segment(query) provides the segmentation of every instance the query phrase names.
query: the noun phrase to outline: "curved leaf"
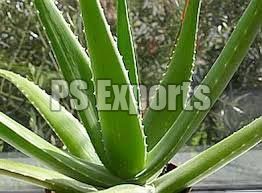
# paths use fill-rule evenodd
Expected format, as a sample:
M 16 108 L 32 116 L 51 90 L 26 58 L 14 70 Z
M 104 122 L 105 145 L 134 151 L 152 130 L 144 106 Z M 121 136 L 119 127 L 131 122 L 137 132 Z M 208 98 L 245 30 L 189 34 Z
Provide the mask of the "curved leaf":
M 129 78 L 131 83 L 134 87 L 134 91 L 138 104 L 141 104 L 140 98 L 139 81 L 137 65 L 136 57 L 133 39 L 132 36 L 132 32 L 129 19 L 128 8 L 126 0 L 118 0 L 117 3 L 117 40 L 118 48 L 120 52 L 123 57 L 123 59 L 125 66 L 128 71 Z
M 132 91 L 130 87 L 130 82 L 122 59 L 114 41 L 105 17 L 102 10 L 99 0 L 94 0 L 90 1 L 84 0 L 80 0 L 80 5 L 84 22 L 87 42 L 92 63 L 92 67 L 97 85 L 98 81 L 105 80 L 110 81 L 112 85 L 114 85 L 120 89 L 123 87 L 127 86 L 125 97 L 121 98 L 129 104 L 128 109 L 118 109 L 114 110 L 109 107 L 109 110 L 103 108 L 105 94 L 101 93 L 97 95 L 97 103 L 99 110 L 99 115 L 107 160 L 103 164 L 117 175 L 123 178 L 129 178 L 134 176 L 139 172 L 144 169 L 146 154 L 145 141 L 140 119 L 138 115 L 136 102 Z M 108 105 L 113 105 L 114 99 L 114 95 L 112 87 L 110 87 L 110 95 L 107 99 Z
M 160 81 L 160 85 L 166 88 L 172 85 L 177 86 L 183 86 L 183 92 L 188 93 L 189 91 L 190 84 L 187 83 L 191 81 L 193 68 L 193 64 L 195 59 L 195 54 L 197 34 L 201 0 L 189 0 L 186 4 L 184 21 L 183 19 L 182 23 L 182 27 L 178 39 L 177 44 L 168 67 L 168 69 L 161 82 Z M 174 101 L 175 105 L 171 107 L 167 105 L 164 110 L 158 111 L 149 108 L 145 116 L 144 121 L 145 132 L 147 137 L 148 150 L 150 151 L 156 145 L 169 129 L 178 117 L 184 107 L 186 100 L 185 96 L 181 93 L 176 96 L 176 93 L 168 93 L 168 102 Z M 160 94 L 158 89 L 152 102 L 154 103 L 158 100 L 161 101 L 165 101 L 167 100 L 166 96 Z
M 59 173 L 38 167 L 33 166 L 25 164 L 19 163 L 13 161 L 0 159 L 0 175 L 4 175 L 20 180 L 27 182 L 34 185 L 40 186 L 40 187 L 55 191 L 60 191 L 66 193 L 82 193 L 93 192 L 97 190 L 93 187 L 77 181 L 71 178 L 65 176 Z
M 147 167 L 141 176 L 144 180 L 153 175 L 163 167 L 179 150 L 190 138 L 193 134 L 212 107 L 229 82 L 241 63 L 248 51 L 253 41 L 261 28 L 262 20 L 261 21 L 262 13 L 262 0 L 252 0 L 249 6 L 240 20 L 236 28 L 232 34 L 221 54 L 201 84 L 209 87 L 210 91 L 209 98 L 211 103 L 208 109 L 204 110 L 199 110 L 194 107 L 192 111 L 186 110 L 193 104 L 200 101 L 196 96 L 200 96 L 202 93 L 202 88 L 197 89 L 192 97 L 189 101 L 185 110 L 183 110 L 178 118 L 161 140 L 149 154 Z M 204 98 L 206 101 L 208 98 Z
M 178 168 L 153 182 L 153 185 L 156 187 L 157 193 L 178 193 L 187 187 L 190 187 L 202 180 L 235 159 L 246 152 L 257 144 L 262 141 L 262 117 L 256 120 L 252 123 L 214 146 L 200 154 L 191 160 L 180 166 Z
M 37 9 L 39 17 L 44 27 L 46 33 L 51 45 L 57 61 L 66 80 L 69 84 L 73 81 L 77 80 L 81 80 L 87 83 L 88 88 L 86 93 L 88 97 L 88 108 L 78 111 L 81 119 L 86 129 L 97 152 L 102 159 L 104 154 L 100 126 L 98 120 L 96 107 L 96 103 L 94 93 L 94 84 L 92 80 L 92 73 L 90 69 L 90 60 L 85 51 L 73 33 L 55 4 L 55 1 L 51 0 L 34 0 L 34 4 Z M 78 98 L 82 101 L 86 101 L 85 97 L 79 94 Z M 78 85 L 85 89 L 85 85 Z M 82 84 L 82 82 L 78 82 Z
M 33 106 L 34 106 L 60 138 L 70 152 L 72 154 L 76 156 L 90 161 L 95 163 L 99 163 L 99 160 L 96 154 L 92 144 L 87 133 L 85 129 L 79 121 L 69 112 L 50 96 L 32 82 L 12 72 L 0 69 L 0 77 L 6 78 L 16 86 L 27 98 Z M 57 108 L 55 109 L 62 109 L 59 111 L 52 111 L 51 104 Z
M 0 138 L 14 147 L 25 154 L 36 159 L 44 164 L 49 167 L 65 175 L 82 182 L 96 186 L 107 187 L 120 183 L 121 181 L 117 178 L 108 173 L 109 172 L 102 167 L 91 163 L 81 161 L 81 160 L 73 157 L 52 145 L 37 135 L 16 122 L 2 113 L 0 113 Z

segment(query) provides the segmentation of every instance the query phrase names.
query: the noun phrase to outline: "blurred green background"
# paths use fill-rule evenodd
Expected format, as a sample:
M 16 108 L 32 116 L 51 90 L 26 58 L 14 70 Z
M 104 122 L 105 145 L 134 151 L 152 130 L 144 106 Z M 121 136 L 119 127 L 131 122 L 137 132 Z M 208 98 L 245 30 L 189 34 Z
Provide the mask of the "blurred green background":
M 47 41 L 30 0 L 0 0 L 0 68 L 8 69 L 26 76 L 45 89 L 50 93 L 50 79 L 62 77 L 60 73 Z M 188 144 L 192 146 L 209 146 L 219 141 L 255 118 L 262 114 L 262 33 L 260 33 L 240 68 L 222 96 Z M 129 4 L 132 22 L 134 39 L 136 44 L 137 55 L 142 83 L 149 86 L 158 83 L 161 78 L 174 46 L 177 35 L 179 29 L 184 0 L 131 0 Z M 197 56 L 195 72 L 192 87 L 196 86 L 203 78 L 220 53 L 235 25 L 248 4 L 250 0 L 203 0 L 197 46 Z M 0 78 L 0 110 L 54 144 L 61 147 L 61 143 L 32 106 L 26 100 L 16 88 L 4 80 Z M 79 12 L 79 8 L 76 0 L 60 0 L 57 4 L 60 9 L 83 45 L 85 45 L 82 23 Z M 115 25 L 116 17 L 114 0 L 101 0 L 113 33 L 115 33 Z M 13 148 L 0 141 L 0 151 L 14 151 Z M 70 110 L 66 99 L 63 104 Z

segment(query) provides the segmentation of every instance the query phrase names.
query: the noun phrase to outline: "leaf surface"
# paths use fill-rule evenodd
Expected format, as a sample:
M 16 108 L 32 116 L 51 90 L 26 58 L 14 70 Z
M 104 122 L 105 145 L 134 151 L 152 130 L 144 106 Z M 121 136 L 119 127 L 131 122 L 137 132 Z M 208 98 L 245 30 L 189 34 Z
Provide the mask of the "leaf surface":
M 92 80 L 93 78 L 92 72 L 90 66 L 90 60 L 84 49 L 79 42 L 76 37 L 71 30 L 69 24 L 65 20 L 55 4 L 55 1 L 51 0 L 34 0 L 34 3 L 37 10 L 38 15 L 41 21 L 51 45 L 53 51 L 56 57 L 58 63 L 66 81 L 67 81 L 69 85 L 74 81 L 78 81 L 78 88 L 86 88 L 87 84 L 87 91 L 83 94 L 86 94 L 87 98 L 82 94 L 78 94 L 78 99 L 84 104 L 88 104 L 88 107 L 81 108 L 78 112 L 83 123 L 88 133 L 95 148 L 101 159 L 103 159 L 104 154 L 102 140 L 101 131 L 97 115 L 96 102 L 94 94 L 94 84 Z M 76 102 L 79 100 L 75 100 Z
M 65 176 L 59 173 L 49 170 L 38 167 L 33 166 L 16 162 L 9 160 L 0 159 L 0 175 L 4 175 L 20 180 L 27 182 L 34 185 L 39 186 L 43 188 L 55 191 L 60 191 L 66 193 L 82 193 L 93 192 L 97 190 L 93 187 L 77 181 L 71 178 Z
M 108 171 L 99 165 L 91 164 L 93 163 L 84 162 L 77 158 L 73 157 L 52 145 L 37 135 L 10 118 L 2 113 L 0 113 L 0 138 L 14 147 L 18 150 L 27 155 L 38 160 L 47 166 L 65 175 L 84 183 L 90 184 L 94 186 L 107 187 L 120 183 L 122 181 L 108 173 Z
M 201 98 L 203 102 L 211 101 L 206 110 L 195 108 L 189 111 L 190 107 L 199 102 L 199 96 L 201 96 L 203 87 L 200 86 L 195 92 L 175 122 L 157 145 L 152 150 L 149 154 L 147 168 L 141 175 L 144 180 L 160 170 L 179 150 L 191 137 L 224 90 L 245 57 L 251 45 L 261 28 L 262 20 L 261 21 L 262 13 L 262 0 L 252 0 L 239 22 L 227 43 L 221 54 L 201 84 L 202 86 L 206 86 L 210 89 L 209 95 Z
M 125 66 L 128 71 L 129 78 L 131 83 L 134 87 L 134 93 L 136 97 L 138 104 L 141 104 L 140 99 L 139 81 L 137 63 L 135 49 L 133 40 L 131 27 L 129 17 L 127 2 L 126 0 L 118 0 L 117 3 L 117 40 L 118 48 L 120 52 L 123 57 L 123 59 Z
M 76 156 L 95 163 L 100 163 L 89 137 L 84 127 L 76 118 L 49 95 L 47 94 L 40 88 L 32 82 L 12 72 L 4 70 L 0 70 L 0 76 L 7 79 L 15 85 L 27 98 L 30 102 L 38 111 L 51 127 L 59 137 L 68 149 L 70 153 Z M 61 109 L 59 111 L 51 109 Z
M 85 1 L 87 0 L 80 0 L 80 5 L 84 22 L 87 42 L 92 63 L 92 68 L 97 86 L 97 103 L 99 111 L 99 115 L 107 160 L 103 162 L 108 169 L 117 175 L 123 178 L 128 178 L 133 177 L 138 173 L 144 169 L 146 154 L 145 140 L 140 119 L 138 115 L 138 109 L 128 76 L 128 72 L 126 70 L 115 41 L 114 40 L 101 7 L 99 0 Z M 121 102 L 128 102 L 127 108 L 119 106 L 114 109 L 114 102 L 119 102 L 113 99 L 117 97 L 113 87 L 117 89 L 126 89 L 125 96 L 121 98 Z M 106 93 L 102 86 L 98 86 L 99 82 L 105 80 L 109 85 L 107 89 L 109 93 L 106 103 L 109 107 L 104 106 Z
M 201 0 L 192 0 L 190 1 L 186 1 L 185 12 L 185 16 L 182 22 L 182 25 L 175 49 L 173 53 L 172 57 L 162 81 L 160 82 L 160 86 L 168 89 L 168 96 L 162 95 L 158 89 L 153 99 L 152 103 L 157 103 L 157 101 L 168 101 L 168 105 L 162 110 L 155 110 L 149 107 L 144 119 L 144 123 L 145 131 L 147 138 L 148 150 L 150 151 L 156 145 L 169 129 L 178 117 L 185 105 L 189 90 L 193 69 L 195 57 L 196 42 L 198 29 L 198 23 L 199 17 Z M 179 95 L 172 89 L 179 88 L 180 85 L 181 87 Z
M 156 193 L 178 193 L 187 187 L 191 187 L 200 181 L 204 179 L 218 170 L 233 160 L 237 158 L 262 141 L 262 117 L 245 127 L 219 143 L 215 145 L 179 167 L 168 174 L 156 180 L 153 184 L 156 188 Z
M 149 186 L 144 187 L 135 185 L 130 185 L 126 184 L 128 185 L 121 185 L 110 188 L 106 190 L 100 191 L 97 192 L 99 193 L 155 193 L 155 189 L 153 187 Z

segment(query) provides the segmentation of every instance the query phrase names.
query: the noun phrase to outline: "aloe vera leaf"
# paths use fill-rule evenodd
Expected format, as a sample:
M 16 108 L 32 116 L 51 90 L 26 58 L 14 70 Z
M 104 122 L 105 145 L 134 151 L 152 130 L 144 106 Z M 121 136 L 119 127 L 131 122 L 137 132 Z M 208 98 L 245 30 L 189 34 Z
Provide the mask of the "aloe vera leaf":
M 53 51 L 56 57 L 56 59 L 60 67 L 65 79 L 69 84 L 73 81 L 78 80 L 83 80 L 87 84 L 88 88 L 86 94 L 88 97 L 88 108 L 78 111 L 81 119 L 86 129 L 95 148 L 101 159 L 103 159 L 103 148 L 101 132 L 100 126 L 98 121 L 95 98 L 94 93 L 94 84 L 92 80 L 92 74 L 90 66 L 90 60 L 86 53 L 84 49 L 80 44 L 76 37 L 73 33 L 55 4 L 55 1 L 51 0 L 34 0 L 34 3 L 37 10 L 38 15 L 41 21 L 51 45 Z M 83 96 L 79 95 L 79 100 L 84 101 L 87 99 Z M 85 85 L 78 85 L 85 89 Z M 78 82 L 82 84 L 82 82 Z
M 134 185 L 130 185 L 126 184 L 128 185 L 121 185 L 110 188 L 106 190 L 99 191 L 96 193 L 155 193 L 155 191 L 154 187 L 150 186 L 146 186 L 146 187 Z
M 159 85 L 166 87 L 167 89 L 169 85 L 183 86 L 183 83 L 187 83 L 185 87 L 183 92 L 188 93 L 190 84 L 188 84 L 191 80 L 193 68 L 193 64 L 195 59 L 195 54 L 197 34 L 201 0 L 192 0 L 191 1 L 187 1 L 185 9 L 185 16 L 182 22 L 182 25 L 175 50 L 174 51 L 170 62 L 168 66 L 168 69 Z M 175 121 L 183 109 L 185 100 L 182 93 L 177 96 L 172 95 L 172 93 L 168 93 L 168 101 L 171 100 L 175 101 L 175 105 L 171 111 L 167 105 L 163 110 L 159 111 L 153 110 L 150 106 L 144 118 L 145 133 L 147 137 L 148 151 L 152 150 L 152 149 L 160 140 L 165 134 Z M 166 96 L 159 94 L 160 90 L 157 90 L 152 102 L 161 101 L 166 101 Z
M 101 162 L 97 156 L 89 137 L 85 129 L 79 121 L 69 112 L 50 96 L 47 94 L 40 88 L 32 82 L 24 78 L 19 75 L 12 72 L 0 69 L 0 77 L 6 78 L 16 86 L 27 98 L 30 102 L 38 111 L 51 127 L 59 137 L 68 149 L 70 153 L 76 156 L 95 163 Z M 52 111 L 51 104 L 57 108 L 62 110 L 56 111 Z
M 104 97 L 104 92 L 97 96 L 97 102 L 102 133 L 107 161 L 103 163 L 109 170 L 118 176 L 124 178 L 128 178 L 132 177 L 142 170 L 144 169 L 146 157 L 146 146 L 140 119 L 138 116 L 137 108 L 134 96 L 131 88 L 130 87 L 130 82 L 128 78 L 128 74 L 126 70 L 123 62 L 107 23 L 100 4 L 98 0 L 88 1 L 84 0 L 80 0 L 80 5 L 84 21 L 87 43 L 88 44 L 92 67 L 96 83 L 101 80 L 110 80 L 113 85 L 123 86 L 128 85 L 128 86 L 125 98 L 129 105 L 127 110 L 120 109 L 116 110 L 103 110 Z M 109 88 L 111 96 L 107 98 L 107 104 L 112 105 L 114 101 L 114 95 L 112 87 Z
M 163 167 L 178 151 L 190 138 L 198 127 L 219 97 L 238 68 L 245 56 L 248 50 L 259 31 L 260 31 L 262 22 L 261 18 L 262 14 L 262 1 L 258 0 L 252 0 L 239 22 L 227 43 L 221 54 L 207 75 L 201 84 L 209 87 L 210 91 L 209 97 L 211 101 L 211 104 L 209 109 L 201 111 L 194 108 L 192 111 L 187 111 L 188 107 L 183 110 L 176 121 L 162 139 L 148 155 L 148 160 L 147 167 L 144 172 L 140 175 L 140 179 L 145 179 L 151 176 Z M 189 101 L 188 105 L 194 104 L 194 102 L 198 102 L 195 94 Z M 194 91 L 197 93 L 201 92 L 201 88 Z
M 31 157 L 36 159 L 44 164 L 49 167 L 65 175 L 82 182 L 96 186 L 107 187 L 118 184 L 122 181 L 108 173 L 106 169 L 101 166 L 86 162 L 71 156 L 47 142 L 46 141 L 18 123 L 2 113 L 0 113 L 0 139 L 8 143 L 23 153 Z
M 261 117 L 239 131 L 217 144 L 195 157 L 168 174 L 165 175 L 156 180 L 152 183 L 156 188 L 156 193 L 178 193 L 187 187 L 190 187 L 212 174 L 230 162 L 246 152 L 257 144 L 262 141 L 262 117 Z
M 60 191 L 66 193 L 82 193 L 93 192 L 97 189 L 93 187 L 83 183 L 77 181 L 73 179 L 63 175 L 57 172 L 29 165 L 16 162 L 9 160 L 0 159 L 0 175 L 3 175 L 11 177 L 16 179 L 21 180 L 34 185 L 51 190 L 56 191 Z
M 137 63 L 134 45 L 130 23 L 129 17 L 128 8 L 126 0 L 118 0 L 117 3 L 117 40 L 118 48 L 120 52 L 123 57 L 123 59 L 125 66 L 128 71 L 129 78 L 131 83 L 134 87 L 134 93 L 139 106 L 141 103 L 140 98 L 139 81 Z

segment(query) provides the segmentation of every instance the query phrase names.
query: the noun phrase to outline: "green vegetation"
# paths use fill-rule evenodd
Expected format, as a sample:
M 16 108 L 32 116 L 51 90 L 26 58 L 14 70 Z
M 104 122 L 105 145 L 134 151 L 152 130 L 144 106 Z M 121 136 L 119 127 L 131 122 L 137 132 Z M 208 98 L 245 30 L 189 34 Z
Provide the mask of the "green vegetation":
M 202 110 L 194 109 L 190 111 L 183 108 L 199 100 L 193 94 L 186 103 L 180 98 L 177 112 L 167 111 L 154 112 L 150 108 L 144 116 L 139 109 L 140 101 L 139 88 L 128 87 L 125 99 L 130 102 L 129 111 L 103 111 L 99 109 L 103 106 L 102 96 L 97 95 L 99 80 L 111 80 L 113 84 L 122 85 L 138 84 L 137 64 L 129 19 L 127 5 L 125 0 L 118 0 L 117 15 L 122 17 L 117 22 L 117 43 L 114 39 L 99 1 L 92 1 L 80 0 L 80 8 L 82 15 L 87 49 L 83 48 L 53 0 L 34 0 L 34 4 L 64 78 L 68 83 L 77 79 L 84 80 L 89 86 L 85 93 L 88 98 L 80 98 L 89 104 L 89 108 L 77 111 L 79 120 L 64 108 L 57 112 L 50 109 L 50 100 L 54 106 L 60 106 L 59 102 L 53 99 L 37 85 L 17 74 L 7 70 L 0 69 L 0 76 L 15 85 L 41 115 L 57 135 L 66 147 L 67 151 L 63 151 L 43 139 L 3 113 L 0 113 L 0 138 L 28 156 L 36 158 L 51 169 L 44 169 L 0 159 L 0 173 L 58 192 L 73 192 L 80 193 L 93 192 L 110 193 L 114 192 L 127 193 L 131 192 L 152 193 L 178 193 L 205 178 L 261 142 L 262 136 L 262 118 L 257 119 L 247 126 L 169 173 L 158 178 L 159 172 L 190 138 L 211 109 L 230 81 L 246 55 L 252 43 L 261 29 L 262 5 L 262 0 L 252 0 L 232 33 L 220 55 L 200 85 L 209 86 L 210 92 L 211 105 L 208 109 Z M 165 86 L 171 84 L 181 84 L 185 81 L 191 81 L 195 58 L 197 36 L 201 4 L 201 0 L 187 0 L 185 7 L 181 27 L 170 63 L 161 84 Z M 113 104 L 113 98 L 109 97 L 108 103 Z M 202 90 L 196 89 L 194 94 L 199 94 Z

